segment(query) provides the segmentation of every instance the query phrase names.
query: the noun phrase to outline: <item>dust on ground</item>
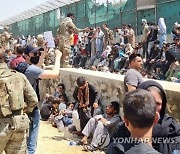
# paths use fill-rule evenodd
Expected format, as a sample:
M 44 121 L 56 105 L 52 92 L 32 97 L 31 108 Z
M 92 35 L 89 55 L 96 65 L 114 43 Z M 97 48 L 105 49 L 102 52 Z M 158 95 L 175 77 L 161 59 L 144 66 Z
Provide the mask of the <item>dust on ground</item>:
M 102 152 L 89 152 L 83 151 L 82 152 L 83 148 L 82 146 L 70 146 L 69 143 L 70 141 L 64 139 L 64 134 L 59 132 L 57 128 L 52 127 L 51 124 L 48 123 L 50 122 L 40 121 L 40 126 L 38 139 L 38 143 L 37 147 L 36 154 L 102 154 Z

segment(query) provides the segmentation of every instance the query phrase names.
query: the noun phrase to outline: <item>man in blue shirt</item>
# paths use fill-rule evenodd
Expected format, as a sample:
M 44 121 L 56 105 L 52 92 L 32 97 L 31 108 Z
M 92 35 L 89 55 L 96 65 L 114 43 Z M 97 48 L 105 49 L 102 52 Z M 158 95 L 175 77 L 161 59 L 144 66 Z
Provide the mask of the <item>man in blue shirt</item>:
M 25 48 L 24 57 L 26 61 L 29 65 L 25 71 L 24 73 L 27 78 L 36 92 L 37 95 L 39 96 L 38 80 L 41 79 L 51 79 L 55 78 L 59 76 L 60 65 L 60 61 L 62 54 L 59 50 L 55 50 L 55 55 L 56 55 L 55 59 L 55 63 L 53 68 L 51 69 L 53 70 L 45 70 L 39 67 L 38 66 L 39 62 L 40 64 L 43 56 L 44 57 L 45 52 L 42 51 L 47 51 L 47 48 L 44 49 L 39 47 L 35 48 L 34 48 L 30 45 Z M 36 149 L 37 143 L 38 134 L 39 124 L 40 115 L 39 110 L 38 108 L 35 108 L 32 113 L 31 117 L 31 121 L 29 134 L 28 141 L 28 150 L 29 154 L 34 154 Z

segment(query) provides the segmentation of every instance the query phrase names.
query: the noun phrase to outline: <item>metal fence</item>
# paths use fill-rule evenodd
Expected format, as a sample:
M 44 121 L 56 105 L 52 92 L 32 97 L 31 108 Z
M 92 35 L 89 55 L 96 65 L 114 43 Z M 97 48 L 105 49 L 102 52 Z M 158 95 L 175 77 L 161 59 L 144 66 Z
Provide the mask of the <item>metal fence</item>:
M 29 35 L 34 36 L 32 35 L 37 35 L 45 31 L 52 31 L 54 35 L 55 35 L 59 25 L 68 12 L 73 12 L 76 16 L 75 24 L 80 28 L 87 27 L 91 27 L 102 26 L 103 23 L 107 23 L 112 30 L 115 26 L 120 27 L 124 24 L 132 24 L 137 35 L 140 35 L 142 30 L 141 23 L 142 18 L 147 19 L 148 22 L 154 21 L 156 22 L 160 17 L 164 17 L 167 27 L 167 32 L 170 33 L 172 29 L 174 23 L 180 21 L 180 0 L 155 0 L 155 7 L 141 10 L 137 10 L 137 0 L 129 0 L 125 3 L 121 3 L 120 4 L 121 0 L 115 0 L 111 2 L 107 0 L 103 3 L 97 3 L 97 0 L 80 0 L 80 1 L 60 8 L 57 10 L 53 10 L 49 12 L 39 15 L 33 17 L 10 25 L 11 31 L 14 36 L 19 36 L 23 35 L 25 36 Z M 60 10 L 60 13 L 57 12 Z M 58 15 L 60 18 L 59 20 Z

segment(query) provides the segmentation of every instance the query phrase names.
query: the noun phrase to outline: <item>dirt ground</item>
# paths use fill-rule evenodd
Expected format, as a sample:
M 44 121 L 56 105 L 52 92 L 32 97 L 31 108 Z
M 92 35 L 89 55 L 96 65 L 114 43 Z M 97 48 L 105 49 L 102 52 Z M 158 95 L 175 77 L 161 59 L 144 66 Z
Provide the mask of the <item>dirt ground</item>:
M 40 124 L 39 136 L 38 140 L 38 144 L 36 154 L 92 154 L 90 153 L 97 154 L 102 154 L 102 152 L 88 152 L 82 151 L 83 149 L 83 147 L 79 146 L 71 146 L 70 147 L 69 142 L 71 142 L 64 139 L 64 134 L 59 132 L 58 133 L 58 129 L 51 126 L 52 125 L 47 122 L 43 121 L 41 121 Z

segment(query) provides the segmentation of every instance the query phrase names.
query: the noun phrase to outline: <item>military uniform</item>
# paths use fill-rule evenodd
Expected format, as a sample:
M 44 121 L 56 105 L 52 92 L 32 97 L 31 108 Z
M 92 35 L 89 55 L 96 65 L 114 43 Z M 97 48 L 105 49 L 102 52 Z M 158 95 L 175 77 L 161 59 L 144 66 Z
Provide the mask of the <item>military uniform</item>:
M 104 35 L 104 51 L 106 49 L 107 45 L 112 45 L 112 42 L 114 38 L 112 37 L 114 37 L 112 33 L 112 29 L 111 31 L 110 29 L 106 27 L 104 30 L 105 30 Z
M 10 37 L 11 39 L 11 35 L 8 31 L 8 28 L 6 27 L 5 26 L 3 34 L 1 35 L 1 39 L 2 45 L 5 50 L 10 48 L 9 43 Z
M 40 33 L 37 37 L 37 46 L 39 47 L 43 47 L 44 41 L 45 43 L 44 36 L 41 34 Z M 34 47 L 35 47 L 35 46 L 34 45 Z
M 34 108 L 37 107 L 38 100 L 35 92 L 31 85 L 25 76 L 21 73 L 12 70 L 7 68 L 7 65 L 4 63 L 0 63 L 0 117 L 0 154 L 4 151 L 8 154 L 14 154 L 18 153 L 19 154 L 23 154 L 27 153 L 27 146 L 26 142 L 28 129 L 29 125 L 29 120 L 26 114 L 23 113 L 23 110 L 26 105 L 26 109 L 27 113 L 31 113 Z M 23 126 L 21 125 L 15 125 L 20 123 L 24 120 L 27 125 L 23 128 Z M 17 119 L 22 116 L 23 117 L 20 121 L 15 124 L 14 119 L 18 120 Z M 8 92 L 4 92 L 3 88 L 2 88 L 4 83 L 5 83 L 7 91 Z
M 69 53 L 71 52 L 70 35 L 71 35 L 73 31 L 77 33 L 78 32 L 83 31 L 82 29 L 78 29 L 72 21 L 73 20 L 69 17 L 66 17 L 61 24 L 58 31 L 59 35 L 59 49 L 62 53 L 61 67 L 67 67 L 69 59 Z

